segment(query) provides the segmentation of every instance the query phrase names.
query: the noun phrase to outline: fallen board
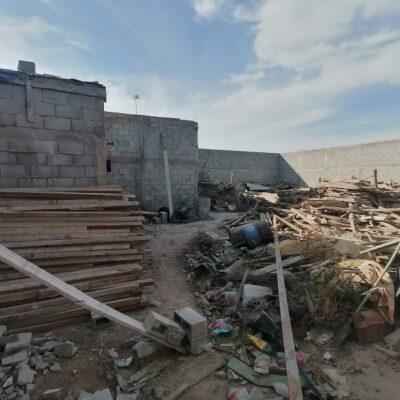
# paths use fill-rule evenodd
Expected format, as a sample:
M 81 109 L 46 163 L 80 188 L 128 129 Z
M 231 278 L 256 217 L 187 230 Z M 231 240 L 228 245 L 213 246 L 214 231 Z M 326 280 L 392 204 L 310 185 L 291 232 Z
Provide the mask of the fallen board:
M 175 349 L 180 352 L 184 353 L 187 351 L 181 346 L 175 346 L 168 343 L 158 337 L 152 335 L 145 329 L 144 324 L 120 312 L 89 296 L 83 292 L 72 286 L 55 276 L 49 273 L 10 250 L 0 244 L 0 260 L 32 278 L 38 282 L 58 292 L 67 298 L 77 303 L 79 306 L 103 316 L 113 321 L 126 327 L 139 334 L 150 338 L 167 346 Z

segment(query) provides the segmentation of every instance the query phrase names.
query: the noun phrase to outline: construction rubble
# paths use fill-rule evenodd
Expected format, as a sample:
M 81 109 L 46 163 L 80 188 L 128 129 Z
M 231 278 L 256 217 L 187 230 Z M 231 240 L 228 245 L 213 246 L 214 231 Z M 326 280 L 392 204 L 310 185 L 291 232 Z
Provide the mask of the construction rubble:
M 149 239 L 142 227 L 143 215 L 137 202 L 119 186 L 76 189 L 26 189 L 0 190 L 1 275 L 0 290 L 0 400 L 140 400 L 145 399 L 174 400 L 185 396 L 193 388 L 210 378 L 221 380 L 228 386 L 226 399 L 352 399 L 352 388 L 338 363 L 348 342 L 370 347 L 391 360 L 400 360 L 400 329 L 396 329 L 396 297 L 399 292 L 398 270 L 400 263 L 396 256 L 400 248 L 400 191 L 398 185 L 354 180 L 335 183 L 322 182 L 318 187 L 305 189 L 284 185 L 272 186 L 227 184 L 216 189 L 212 184 L 207 187 L 213 210 L 230 212 L 217 229 L 199 231 L 178 254 L 197 307 L 186 306 L 161 312 L 163 301 L 157 301 L 151 288 L 157 287 L 156 274 L 152 277 L 147 266 L 149 251 L 142 246 Z M 87 362 L 101 373 L 107 384 L 94 390 L 56 384 L 68 370 L 70 385 L 88 367 Z M 106 338 L 112 321 L 128 334 L 124 339 L 116 335 L 109 341 L 91 349 L 74 342 L 60 328 L 71 325 L 76 338 Z M 137 320 L 125 312 L 151 306 Z

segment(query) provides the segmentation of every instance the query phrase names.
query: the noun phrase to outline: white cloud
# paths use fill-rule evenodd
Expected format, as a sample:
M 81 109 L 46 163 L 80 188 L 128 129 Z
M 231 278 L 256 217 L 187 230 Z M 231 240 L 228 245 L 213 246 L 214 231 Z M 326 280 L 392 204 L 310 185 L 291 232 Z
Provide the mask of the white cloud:
M 226 0 L 193 0 L 193 7 L 197 15 L 204 18 L 210 18 L 214 16 L 218 11 L 225 1 Z
M 70 39 L 66 39 L 65 42 L 66 43 L 72 46 L 82 50 L 93 52 L 93 48 L 91 46 L 84 42 L 78 40 Z
M 61 12 L 60 6 L 53 1 L 55 0 L 39 0 L 40 2 L 41 3 L 48 7 L 52 10 L 56 12 Z

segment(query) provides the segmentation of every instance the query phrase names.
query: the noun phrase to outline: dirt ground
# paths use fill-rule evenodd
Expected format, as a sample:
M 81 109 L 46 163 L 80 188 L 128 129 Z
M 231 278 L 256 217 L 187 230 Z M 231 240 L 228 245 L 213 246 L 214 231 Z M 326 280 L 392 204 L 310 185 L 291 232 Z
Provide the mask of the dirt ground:
M 61 360 L 62 373 L 50 372 L 44 376 L 39 374 L 35 380 L 36 386 L 31 399 L 40 399 L 43 392 L 48 389 L 62 387 L 66 393 L 76 394 L 83 390 L 90 392 L 106 388 L 114 389 L 116 384 L 115 379 L 107 378 L 107 371 L 113 371 L 112 363 L 107 353 L 109 349 L 114 349 L 122 356 L 133 355 L 129 347 L 123 347 L 123 343 L 135 335 L 131 332 L 115 324 L 104 325 L 94 328 L 83 324 L 54 331 L 60 339 L 73 341 L 79 348 L 77 355 L 72 359 Z M 154 261 L 148 272 L 155 281 L 155 287 L 147 296 L 162 303 L 159 307 L 152 307 L 155 311 L 171 317 L 173 309 L 189 306 L 199 310 L 182 264 L 180 253 L 190 240 L 201 230 L 212 230 L 225 236 L 225 232 L 220 229 L 223 220 L 232 218 L 232 213 L 213 213 L 213 220 L 188 224 L 148 225 L 144 227 L 153 236 L 148 246 L 152 251 Z M 373 346 L 364 347 L 352 342 L 346 344 L 342 350 L 330 352 L 335 360 L 333 364 L 341 374 L 345 375 L 351 392 L 350 400 L 371 400 L 375 399 L 390 400 L 400 398 L 400 360 L 393 360 L 382 354 Z M 154 382 L 155 386 L 160 385 L 171 388 L 183 383 L 187 379 L 194 378 L 205 365 L 207 358 L 197 358 L 189 355 L 183 356 L 169 349 L 143 360 L 134 360 L 133 370 L 139 369 L 155 358 L 172 358 L 173 362 Z M 227 399 L 228 388 L 236 384 L 212 374 L 179 397 L 183 400 Z M 306 344 L 299 340 L 300 350 L 312 355 L 323 363 L 321 350 L 310 344 Z M 276 399 L 280 398 L 267 388 L 263 394 L 265 399 Z M 149 309 L 129 313 L 136 318 L 143 319 Z M 155 398 L 146 391 L 139 399 L 151 399 Z M 249 393 L 252 387 L 248 385 Z

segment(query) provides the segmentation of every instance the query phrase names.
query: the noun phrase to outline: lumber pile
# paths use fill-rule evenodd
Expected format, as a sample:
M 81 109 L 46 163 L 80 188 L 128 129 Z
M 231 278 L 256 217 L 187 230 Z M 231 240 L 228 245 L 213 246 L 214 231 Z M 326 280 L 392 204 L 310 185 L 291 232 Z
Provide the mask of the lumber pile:
M 0 189 L 0 243 L 30 261 L 98 300 L 120 311 L 127 311 L 148 305 L 142 293 L 144 287 L 152 285 L 152 280 L 141 277 L 142 269 L 140 263 L 145 252 L 143 245 L 149 238 L 143 234 L 141 227 L 143 218 L 138 208 L 139 203 L 124 195 L 121 186 L 32 189 Z M 44 331 L 89 319 L 89 312 L 30 278 L 0 262 L 0 325 L 7 325 L 10 330 L 16 332 L 29 329 L 34 332 Z
M 380 183 L 376 185 L 366 181 L 352 179 L 335 183 L 323 182 L 318 188 L 278 190 L 274 193 L 246 193 L 241 195 L 249 202 L 249 210 L 240 216 L 227 222 L 224 226 L 229 228 L 257 220 L 261 217 L 266 219 L 272 226 L 275 221 L 282 234 L 301 239 L 311 235 L 320 235 L 330 238 L 336 238 L 345 237 L 351 240 L 365 245 L 367 250 L 389 252 L 398 241 L 400 234 L 400 186 L 396 184 Z

